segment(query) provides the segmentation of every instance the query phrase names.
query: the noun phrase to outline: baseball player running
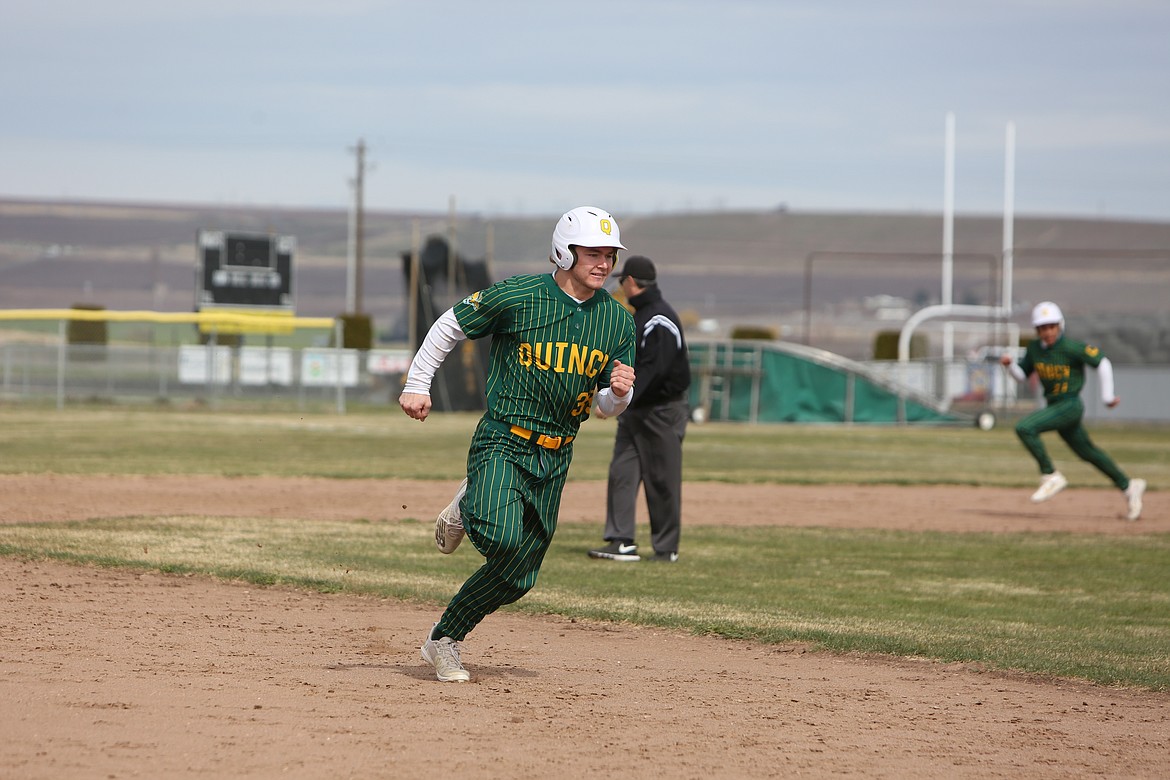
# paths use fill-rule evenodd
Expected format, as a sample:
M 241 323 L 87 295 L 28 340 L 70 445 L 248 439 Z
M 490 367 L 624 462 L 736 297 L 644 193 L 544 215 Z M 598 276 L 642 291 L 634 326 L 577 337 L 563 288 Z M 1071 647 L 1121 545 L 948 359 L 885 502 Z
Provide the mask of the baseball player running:
M 550 260 L 556 267 L 551 274 L 517 275 L 474 293 L 443 314 L 430 329 L 412 363 L 399 402 L 406 415 L 424 422 L 431 408 L 430 385 L 440 364 L 461 340 L 492 336 L 486 390 L 487 409 L 473 434 L 467 458 L 467 477 L 451 504 L 436 519 L 436 543 L 444 553 L 453 552 L 465 534 L 486 560 L 456 593 L 422 645 L 421 656 L 434 667 L 439 681 L 467 682 L 471 677 L 461 661 L 461 642 L 483 618 L 526 594 L 534 585 L 556 528 L 560 501 L 572 455 L 572 442 L 595 400 L 603 415 L 618 415 L 629 405 L 634 381 L 635 335 L 632 315 L 602 288 L 623 247 L 617 221 L 603 209 L 583 205 L 562 215 L 553 232 Z
M 1025 354 L 1017 365 L 1008 354 L 1001 357 L 1001 362 L 1018 381 L 1024 381 L 1029 374 L 1036 373 L 1042 385 L 1047 405 L 1021 419 L 1014 430 L 1038 464 L 1042 475 L 1040 486 L 1032 496 L 1032 502 L 1047 501 L 1065 488 L 1069 482 L 1054 466 L 1040 437 L 1042 433 L 1055 430 L 1079 458 L 1090 463 L 1107 476 L 1123 491 L 1127 502 L 1127 519 L 1133 521 L 1140 519 L 1146 482 L 1141 479 L 1130 479 L 1103 450 L 1094 445 L 1082 423 L 1085 408 L 1079 394 L 1084 386 L 1085 364 L 1098 370 L 1102 401 L 1109 408 L 1115 408 L 1121 400 L 1115 395 L 1111 362 L 1097 348 L 1064 336 L 1065 320 L 1059 307 L 1053 302 L 1041 302 L 1033 308 L 1032 319 L 1038 338 L 1028 343 Z

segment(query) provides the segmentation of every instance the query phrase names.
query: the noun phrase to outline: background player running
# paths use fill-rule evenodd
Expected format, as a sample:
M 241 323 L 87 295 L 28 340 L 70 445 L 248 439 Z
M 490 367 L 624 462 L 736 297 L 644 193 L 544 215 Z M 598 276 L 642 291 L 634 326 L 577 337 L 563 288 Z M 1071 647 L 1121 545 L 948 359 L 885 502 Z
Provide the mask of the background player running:
M 621 244 L 618 224 L 608 212 L 595 207 L 578 207 L 563 215 L 553 231 L 551 260 L 556 267 L 552 274 L 517 275 L 474 293 L 444 313 L 432 326 L 413 361 L 399 402 L 406 415 L 424 421 L 432 408 L 428 389 L 440 364 L 461 339 L 492 336 L 486 391 L 487 409 L 473 435 L 467 458 L 467 478 L 455 499 L 436 521 L 436 542 L 443 552 L 452 552 L 465 534 L 486 560 L 454 596 L 422 646 L 421 653 L 441 681 L 467 681 L 471 677 L 461 662 L 461 641 L 485 617 L 532 589 L 556 528 L 559 506 L 572 455 L 572 442 L 595 400 L 602 415 L 618 415 L 628 406 L 634 381 L 635 337 L 633 316 L 602 287 L 616 264 Z
M 1120 400 L 1114 393 L 1112 365 L 1098 348 L 1064 337 L 1065 321 L 1060 308 L 1053 302 L 1042 302 L 1033 309 L 1032 319 L 1038 338 L 1028 343 L 1024 356 L 1017 365 L 1009 355 L 1002 356 L 1001 361 L 1018 381 L 1023 381 L 1029 374 L 1036 373 L 1042 385 L 1047 405 L 1021 419 L 1014 430 L 1039 466 L 1042 476 L 1039 488 L 1032 496 L 1032 502 L 1049 500 L 1067 486 L 1068 481 L 1054 466 L 1040 437 L 1042 433 L 1055 430 L 1079 458 L 1090 463 L 1111 479 L 1124 493 L 1127 503 L 1127 520 L 1140 519 L 1146 482 L 1141 479 L 1130 479 L 1103 450 L 1094 445 L 1083 425 L 1084 406 L 1080 396 L 1085 376 L 1084 365 L 1097 368 L 1103 404 L 1110 408 L 1116 407 Z

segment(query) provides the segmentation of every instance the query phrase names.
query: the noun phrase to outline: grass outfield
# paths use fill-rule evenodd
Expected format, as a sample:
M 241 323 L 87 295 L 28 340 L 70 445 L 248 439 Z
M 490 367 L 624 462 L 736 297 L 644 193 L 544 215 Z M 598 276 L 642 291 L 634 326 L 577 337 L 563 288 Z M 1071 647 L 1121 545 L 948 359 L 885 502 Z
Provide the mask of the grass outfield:
M 251 414 L 75 408 L 63 409 L 0 406 L 0 473 L 151 474 L 189 474 L 308 476 L 335 478 L 405 478 L 450 480 L 463 474 L 467 444 L 479 416 L 470 414 L 441 414 L 421 423 L 405 417 L 397 408 L 349 414 Z M 986 432 L 970 427 L 803 425 L 756 425 L 710 423 L 690 426 L 684 447 L 684 480 L 804 484 L 836 483 L 925 485 L 944 484 L 1015 487 L 1034 486 L 1039 478 L 1035 466 L 1008 425 Z M 1132 425 L 1090 425 L 1091 435 L 1126 471 L 1143 476 L 1152 490 L 1170 489 L 1170 426 Z M 591 419 L 574 445 L 573 479 L 605 479 L 616 421 Z M 1053 433 L 1045 438 L 1059 467 L 1076 485 L 1110 487 L 1099 473 L 1076 458 Z
M 654 625 L 774 643 L 803 642 L 837 651 L 910 655 L 1170 691 L 1170 615 L 1170 535 L 960 534 L 870 530 L 693 527 L 686 566 L 598 567 L 579 552 L 596 541 L 596 528 L 572 524 L 560 528 L 537 588 L 511 609 Z M 460 474 L 474 415 L 441 415 L 421 425 L 397 413 L 334 415 L 241 415 L 89 409 L 34 411 L 0 408 L 0 473 L 252 474 L 453 479 Z M 188 517 L 141 517 L 74 523 L 0 525 L 0 554 L 180 572 L 440 604 L 481 559 L 470 550 L 439 557 L 431 549 L 429 518 L 387 523 Z M 691 427 L 686 446 L 687 479 L 763 482 L 1034 485 L 1035 472 L 1011 430 L 709 425 Z M 1167 428 L 1097 426 L 1093 437 L 1126 468 L 1147 478 L 1154 490 L 1170 487 L 1170 439 Z M 613 421 L 589 422 L 576 449 L 575 478 L 602 479 L 608 462 Z M 1061 442 L 1053 439 L 1052 450 L 1069 476 L 1083 474 Z M 1085 468 L 1083 482 L 1103 480 Z

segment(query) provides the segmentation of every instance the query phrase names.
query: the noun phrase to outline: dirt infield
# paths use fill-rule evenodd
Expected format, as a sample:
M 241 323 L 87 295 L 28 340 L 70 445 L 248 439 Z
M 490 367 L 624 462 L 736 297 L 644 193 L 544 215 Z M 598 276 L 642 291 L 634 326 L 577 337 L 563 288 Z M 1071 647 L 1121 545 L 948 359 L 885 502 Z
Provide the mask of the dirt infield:
M 256 777 L 322 778 L 619 778 L 858 777 L 885 778 L 1162 778 L 1170 776 L 1170 696 L 987 671 L 977 667 L 901 659 L 845 656 L 629 627 L 497 613 L 480 625 L 466 643 L 465 658 L 473 676 L 471 685 L 439 684 L 418 656 L 418 645 L 436 610 L 388 601 L 0 558 L 0 702 L 0 778 Z M 1170 496 L 1151 492 L 1140 524 L 1122 521 L 1123 502 L 1114 490 L 1073 490 L 1046 505 L 1029 505 L 1026 491 L 970 488 L 812 487 L 687 484 L 684 524 L 777 524 L 999 532 L 1020 531 L 1129 534 L 1170 531 Z M 434 483 L 268 479 L 0 476 L 0 523 L 161 514 L 390 519 L 428 516 L 447 502 Z M 566 492 L 562 521 L 597 523 L 605 485 L 574 482 Z

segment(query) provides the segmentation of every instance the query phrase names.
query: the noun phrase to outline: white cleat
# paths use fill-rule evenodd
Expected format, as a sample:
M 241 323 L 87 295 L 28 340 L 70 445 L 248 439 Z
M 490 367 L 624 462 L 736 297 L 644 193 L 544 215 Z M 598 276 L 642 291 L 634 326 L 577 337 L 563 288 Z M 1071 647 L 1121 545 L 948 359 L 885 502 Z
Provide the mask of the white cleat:
M 447 554 L 454 552 L 464 538 L 465 532 L 460 515 L 459 504 L 467 489 L 467 479 L 464 478 L 450 504 L 440 512 L 435 522 L 435 544 L 442 553 Z
M 1058 471 L 1042 476 L 1040 485 L 1036 492 L 1031 496 L 1031 502 L 1038 503 L 1049 500 L 1062 490 L 1068 485 L 1067 479 Z
M 641 561 L 641 557 L 637 552 L 637 546 L 631 543 L 629 544 L 617 541 L 612 541 L 600 548 L 593 549 L 588 552 L 589 557 L 596 559 L 601 559 L 625 562 Z
M 435 668 L 437 680 L 445 682 L 466 682 L 470 680 L 470 674 L 463 666 L 460 658 L 461 644 L 449 637 L 443 637 L 437 640 L 431 639 L 429 633 L 427 638 L 421 647 L 420 651 L 421 657 Z
M 1127 520 L 1134 521 L 1140 519 L 1142 508 L 1142 499 L 1148 483 L 1143 479 L 1131 479 L 1125 493 L 1127 501 Z

